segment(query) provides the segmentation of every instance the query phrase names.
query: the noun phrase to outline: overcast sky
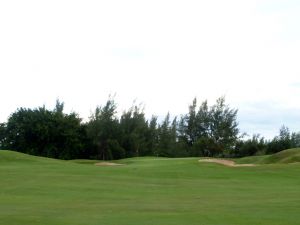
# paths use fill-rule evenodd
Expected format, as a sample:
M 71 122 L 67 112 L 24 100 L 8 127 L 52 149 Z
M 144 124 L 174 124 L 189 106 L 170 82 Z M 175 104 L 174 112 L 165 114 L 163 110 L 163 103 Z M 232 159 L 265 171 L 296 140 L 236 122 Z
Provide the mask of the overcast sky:
M 65 102 L 67 112 L 72 110 L 78 112 L 86 120 L 96 105 L 104 104 L 109 95 L 117 92 L 116 99 L 120 111 L 129 108 L 134 100 L 145 103 L 145 112 L 149 118 L 151 114 L 164 115 L 169 111 L 174 115 L 179 115 L 187 112 L 187 107 L 195 96 L 201 101 L 207 99 L 212 105 L 217 97 L 225 94 L 228 105 L 239 109 L 238 118 L 241 130 L 250 134 L 259 133 L 267 137 L 275 135 L 282 124 L 287 125 L 293 131 L 300 131 L 300 0 L 186 0 L 182 1 L 172 0 L 118 0 L 83 0 L 54 0 L 48 1 L 38 0 L 0 1 L 0 122 L 4 122 L 10 114 L 19 107 L 36 107 L 44 104 L 49 108 L 53 108 L 57 97 Z

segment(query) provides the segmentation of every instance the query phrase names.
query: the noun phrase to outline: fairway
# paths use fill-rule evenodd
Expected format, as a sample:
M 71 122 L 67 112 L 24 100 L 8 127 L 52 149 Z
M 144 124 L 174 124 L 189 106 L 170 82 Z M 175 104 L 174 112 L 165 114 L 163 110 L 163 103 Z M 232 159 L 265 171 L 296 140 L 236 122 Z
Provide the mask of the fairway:
M 65 161 L 31 156 L 11 151 L 0 151 L 0 225 L 137 225 L 295 225 L 300 224 L 300 163 L 286 164 L 266 164 L 250 167 L 228 167 L 214 163 L 198 162 L 199 158 L 183 158 L 173 159 L 148 157 L 142 158 L 134 158 L 117 161 L 122 166 L 95 166 L 96 161 L 81 160 Z M 251 161 L 245 159 L 245 164 Z

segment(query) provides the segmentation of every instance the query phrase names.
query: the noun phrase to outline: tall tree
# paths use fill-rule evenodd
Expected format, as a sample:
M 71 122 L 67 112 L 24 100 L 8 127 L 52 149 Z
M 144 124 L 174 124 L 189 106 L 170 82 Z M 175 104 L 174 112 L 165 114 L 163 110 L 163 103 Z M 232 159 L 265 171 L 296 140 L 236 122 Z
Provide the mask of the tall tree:
M 168 157 L 173 157 L 178 156 L 180 155 L 178 151 L 177 144 L 178 139 L 177 130 L 177 117 L 176 117 L 171 121 L 170 117 L 170 113 L 168 113 L 165 118 L 162 122 L 158 129 L 158 145 L 156 155 L 158 155 Z
M 114 99 L 110 98 L 103 107 L 97 107 L 94 114 L 93 113 L 87 126 L 87 132 L 88 136 L 92 142 L 96 151 L 96 158 L 105 160 L 108 159 L 112 159 L 113 157 L 110 147 L 112 146 L 116 147 L 116 142 L 118 135 L 118 121 L 116 117 L 116 104 Z
M 7 148 L 31 154 L 64 159 L 69 159 L 78 157 L 78 155 L 83 149 L 81 138 L 81 119 L 76 114 L 72 113 L 68 115 L 62 112 L 63 108 L 61 108 L 60 112 L 47 110 L 44 106 L 34 109 L 30 109 L 20 108 L 9 117 L 6 128 L 6 141 Z
M 190 146 L 192 146 L 195 142 L 197 139 L 197 135 L 199 128 L 197 125 L 197 114 L 196 110 L 197 104 L 197 100 L 198 99 L 194 98 L 192 105 L 189 106 L 189 111 L 188 115 L 186 115 L 185 119 L 186 123 L 185 130 L 186 138 Z
M 234 148 L 231 153 L 232 156 L 237 157 L 252 156 L 258 154 L 264 154 L 266 150 L 267 146 L 267 143 L 263 137 L 262 137 L 258 134 L 254 134 L 252 137 L 252 138 L 245 140 L 238 140 Z
M 0 149 L 4 149 L 6 146 L 6 123 L 0 123 Z
M 158 142 L 158 125 L 157 118 L 156 116 L 152 116 L 150 120 L 150 122 L 148 122 L 148 128 L 146 134 L 146 148 L 144 152 L 145 155 L 157 155 L 156 150 L 157 152 Z
M 189 113 L 183 116 L 180 121 L 179 126 L 179 140 L 182 141 L 186 141 L 186 142 L 190 148 L 191 152 L 190 154 L 196 156 L 209 155 L 213 155 L 222 153 L 225 149 L 229 149 L 233 147 L 238 137 L 239 130 L 238 129 L 238 124 L 236 120 L 237 110 L 229 108 L 229 106 L 225 104 L 225 99 L 226 98 L 222 97 L 217 100 L 215 104 L 209 108 L 206 100 L 201 105 L 197 111 L 197 98 L 194 99 L 192 105 L 189 106 Z
M 209 136 L 213 141 L 214 145 L 212 147 L 213 154 L 218 154 L 225 150 L 228 150 L 234 147 L 235 144 L 238 139 L 239 132 L 237 118 L 237 109 L 232 109 L 227 105 L 225 103 L 225 97 L 220 97 L 216 102 L 216 104 L 211 107 L 210 114 L 210 127 L 208 132 Z
M 141 106 L 133 105 L 128 111 L 124 111 L 121 117 L 120 122 L 121 129 L 122 133 L 121 142 L 126 152 L 126 157 L 139 156 L 140 156 L 144 155 L 147 148 L 147 141 L 146 139 L 148 127 L 147 121 L 146 121 L 144 112 Z
M 160 126 L 159 125 L 158 132 L 158 140 L 159 140 L 158 144 L 158 148 L 157 155 L 162 156 L 170 156 L 171 133 L 170 130 L 170 114 L 168 113 Z
M 293 141 L 292 137 L 293 137 L 290 132 L 289 128 L 283 125 L 280 129 L 279 131 L 279 135 L 274 137 L 268 144 L 267 151 L 267 153 L 275 153 L 284 150 L 294 147 L 293 144 L 295 141 Z M 296 137 L 294 134 L 294 138 Z

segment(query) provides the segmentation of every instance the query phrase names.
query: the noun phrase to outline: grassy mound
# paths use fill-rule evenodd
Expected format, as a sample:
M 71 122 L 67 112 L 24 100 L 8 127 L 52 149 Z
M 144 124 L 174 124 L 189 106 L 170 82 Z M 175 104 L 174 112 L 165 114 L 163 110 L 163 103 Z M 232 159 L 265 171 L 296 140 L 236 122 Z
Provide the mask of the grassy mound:
M 34 156 L 18 152 L 6 150 L 0 150 L 0 163 L 21 163 L 26 162 L 24 163 L 37 162 L 57 162 L 61 160 L 57 160 L 49 158 Z
M 270 156 L 265 159 L 266 161 L 266 163 L 291 163 L 300 162 L 300 148 L 296 148 L 294 149 L 290 149 L 283 151 L 277 153 Z
M 293 148 L 295 149 L 290 149 L 286 150 L 270 155 L 258 156 L 246 157 L 236 160 L 236 162 L 241 163 L 246 163 L 263 164 L 267 164 L 286 163 L 295 163 L 300 162 L 300 148 Z

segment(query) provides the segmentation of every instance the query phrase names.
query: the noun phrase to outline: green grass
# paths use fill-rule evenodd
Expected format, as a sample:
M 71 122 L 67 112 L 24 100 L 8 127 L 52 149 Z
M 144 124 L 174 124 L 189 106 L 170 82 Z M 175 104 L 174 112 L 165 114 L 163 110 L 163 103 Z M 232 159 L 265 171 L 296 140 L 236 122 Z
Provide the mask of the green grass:
M 290 149 L 279 152 L 275 154 L 269 155 L 258 156 L 246 157 L 236 160 L 235 161 L 239 163 L 247 163 L 262 164 L 266 164 L 285 163 L 299 163 L 300 161 L 300 148 L 293 148 L 295 149 Z
M 233 168 L 211 163 L 199 163 L 197 158 L 172 159 L 147 157 L 128 159 L 117 161 L 127 165 L 112 167 L 98 167 L 86 161 L 63 161 L 30 156 L 9 151 L 0 151 L 0 224 L 7 225 L 106 225 L 295 225 L 300 223 L 300 164 L 268 164 L 255 167 L 241 167 Z

